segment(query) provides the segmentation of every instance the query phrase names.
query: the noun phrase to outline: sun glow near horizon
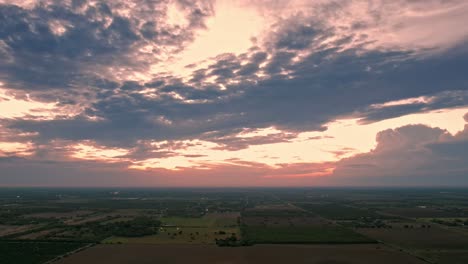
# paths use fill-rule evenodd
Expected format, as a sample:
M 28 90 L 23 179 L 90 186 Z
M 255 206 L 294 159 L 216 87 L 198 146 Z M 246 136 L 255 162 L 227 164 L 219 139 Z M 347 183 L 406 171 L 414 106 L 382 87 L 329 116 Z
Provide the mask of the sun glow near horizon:
M 453 135 L 463 130 L 466 123 L 463 117 L 468 108 L 460 108 L 458 109 L 446 109 L 442 111 L 436 111 L 414 114 L 367 124 L 359 124 L 360 119 L 345 119 L 333 121 L 327 125 L 327 130 L 322 132 L 302 132 L 293 137 L 282 142 L 259 144 L 253 144 L 246 148 L 238 150 L 230 150 L 212 142 L 199 140 L 186 142 L 193 143 L 194 147 L 187 147 L 179 150 L 175 150 L 176 154 L 172 157 L 143 160 L 138 162 L 129 168 L 140 169 L 163 168 L 167 169 L 196 168 L 208 164 L 238 164 L 242 165 L 242 161 L 253 161 L 275 168 L 283 164 L 335 162 L 354 155 L 371 151 L 376 145 L 376 136 L 378 132 L 387 129 L 392 129 L 408 125 L 421 124 L 446 130 Z M 272 136 L 289 132 L 271 128 L 261 129 L 247 133 L 241 133 L 236 137 L 243 139 Z M 323 175 L 317 172 L 310 175 Z M 256 166 L 249 163 L 244 166 Z

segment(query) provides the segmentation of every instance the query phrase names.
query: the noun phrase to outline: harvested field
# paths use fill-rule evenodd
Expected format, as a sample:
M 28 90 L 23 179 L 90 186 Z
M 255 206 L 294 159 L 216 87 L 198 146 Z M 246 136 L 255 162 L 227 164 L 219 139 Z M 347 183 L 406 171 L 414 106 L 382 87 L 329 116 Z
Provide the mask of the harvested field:
M 263 217 L 257 216 L 253 216 L 249 217 L 242 217 L 242 223 L 248 226 L 330 226 L 334 224 L 323 218 L 315 216 L 298 216 L 286 217 L 264 216 Z
M 357 264 L 368 263 L 391 264 L 397 263 L 410 264 L 423 264 L 424 262 L 409 255 L 377 245 L 259 245 L 248 247 L 231 248 L 227 247 L 178 245 L 130 245 L 99 245 L 88 249 L 61 260 L 56 264 L 79 264 L 83 263 L 92 264 L 128 264 L 133 263 L 144 264 L 163 263 L 167 264 L 190 263 L 223 263 L 238 264 L 242 263 L 271 264 L 279 263 L 312 264 Z
M 0 237 L 4 236 L 13 235 L 13 234 L 25 232 L 29 230 L 35 229 L 41 227 L 41 225 L 24 225 L 16 226 L 4 225 L 0 225 Z
M 52 229 L 42 230 L 40 231 L 27 234 L 17 237 L 17 239 L 40 239 L 45 237 L 46 236 L 51 235 L 51 234 L 60 232 L 63 229 L 57 228 Z
M 411 228 L 402 228 L 401 226 L 397 226 L 391 229 L 379 228 L 362 228 L 356 229 L 358 232 L 375 239 L 383 242 L 400 246 L 405 248 L 412 249 L 468 249 L 468 236 L 450 230 L 444 229 L 434 226 L 430 228 L 423 228 L 419 227 Z
M 73 219 L 68 219 L 70 220 L 65 221 L 65 224 L 70 225 L 80 225 L 91 222 L 101 221 L 110 220 L 113 218 L 119 217 L 114 213 L 110 213 L 112 214 L 107 214 L 91 215 L 86 217 L 82 217 Z
M 134 217 L 117 217 L 119 218 L 115 218 L 111 220 L 109 220 L 102 222 L 102 224 L 106 224 L 120 222 L 125 222 L 130 221 L 134 219 Z
M 464 264 L 468 263 L 468 250 L 455 250 L 441 251 L 439 250 L 435 252 L 424 252 L 421 254 L 429 259 L 431 259 L 434 263 L 441 264 Z

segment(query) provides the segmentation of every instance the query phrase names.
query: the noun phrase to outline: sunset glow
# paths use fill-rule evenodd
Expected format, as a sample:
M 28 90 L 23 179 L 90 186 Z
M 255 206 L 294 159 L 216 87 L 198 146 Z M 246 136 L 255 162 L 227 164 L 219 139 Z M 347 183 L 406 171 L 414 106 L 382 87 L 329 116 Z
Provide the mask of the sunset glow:
M 118 175 L 125 178 L 114 185 L 133 186 L 301 186 L 370 185 L 384 185 L 395 177 L 395 184 L 429 185 L 442 181 L 468 185 L 468 148 L 459 150 L 468 143 L 468 41 L 468 5 L 466 1 L 249 1 L 245 0 L 159 1 L 58 1 L 44 0 L 16 1 L 0 0 L 0 42 L 0 185 L 27 185 L 29 177 L 55 179 L 42 185 L 58 186 L 81 185 L 63 175 L 70 169 L 75 177 L 83 177 L 83 186 L 102 185 L 102 175 Z

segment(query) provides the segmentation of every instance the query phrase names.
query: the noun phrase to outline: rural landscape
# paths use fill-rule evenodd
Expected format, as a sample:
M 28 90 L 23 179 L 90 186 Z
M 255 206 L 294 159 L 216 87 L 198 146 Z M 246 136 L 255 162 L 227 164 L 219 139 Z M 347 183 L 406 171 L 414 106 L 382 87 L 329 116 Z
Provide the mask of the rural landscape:
M 296 263 L 415 263 L 462 264 L 468 262 L 468 191 L 461 189 L 380 188 L 376 189 L 344 188 L 255 188 L 115 189 L 93 188 L 88 189 L 38 188 L 1 188 L 0 193 L 0 254 L 4 264 L 29 264 L 52 263 L 63 264 L 86 263 L 282 263 L 289 261 Z
M 468 264 L 468 0 L 0 0 L 0 264 Z

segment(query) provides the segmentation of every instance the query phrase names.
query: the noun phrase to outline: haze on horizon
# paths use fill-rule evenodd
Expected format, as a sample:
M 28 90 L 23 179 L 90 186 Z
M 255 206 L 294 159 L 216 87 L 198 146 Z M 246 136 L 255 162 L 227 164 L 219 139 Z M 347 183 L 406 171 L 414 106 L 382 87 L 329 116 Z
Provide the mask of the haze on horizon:
M 141 187 L 244 186 L 468 186 L 468 2 L 463 0 L 386 1 L 264 0 L 206 0 L 197 1 L 175 0 L 0 0 L 0 186 L 137 186 Z

